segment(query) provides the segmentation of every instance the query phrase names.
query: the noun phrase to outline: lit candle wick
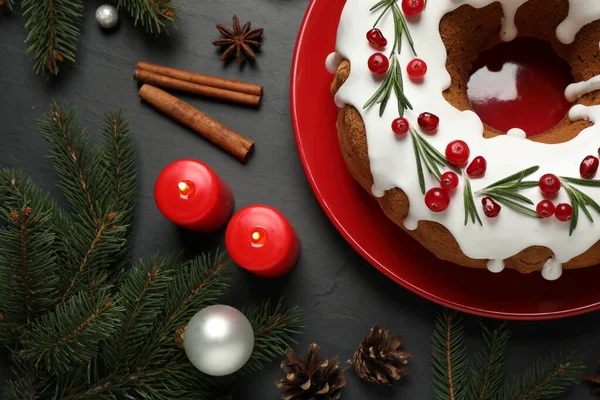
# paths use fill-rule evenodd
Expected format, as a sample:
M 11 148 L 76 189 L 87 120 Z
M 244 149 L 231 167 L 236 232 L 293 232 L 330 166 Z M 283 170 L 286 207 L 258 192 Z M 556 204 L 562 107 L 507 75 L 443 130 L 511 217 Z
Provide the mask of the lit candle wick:
M 193 183 L 189 181 L 181 181 L 177 184 L 180 195 L 181 198 L 187 200 L 193 193 L 195 188 Z
M 267 241 L 268 237 L 267 231 L 262 228 L 257 227 L 252 231 L 251 236 L 251 243 L 253 247 L 261 247 L 265 245 Z

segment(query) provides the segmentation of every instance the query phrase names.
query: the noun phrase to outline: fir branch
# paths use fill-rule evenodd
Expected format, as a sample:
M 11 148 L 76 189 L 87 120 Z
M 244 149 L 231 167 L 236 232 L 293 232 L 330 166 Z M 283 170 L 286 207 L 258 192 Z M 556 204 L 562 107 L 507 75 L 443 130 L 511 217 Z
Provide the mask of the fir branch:
M 125 9 L 133 19 L 136 26 L 139 24 L 151 33 L 159 34 L 167 32 L 168 25 L 172 25 L 176 20 L 176 14 L 181 8 L 172 3 L 171 0 L 117 0 L 117 7 Z
M 25 25 L 28 35 L 25 42 L 27 46 L 27 53 L 31 54 L 34 62 L 33 68 L 35 72 L 44 74 L 45 70 L 54 75 L 59 73 L 59 64 L 65 60 L 75 62 L 75 57 L 82 18 L 83 4 L 81 0 L 22 0 L 23 14 L 28 18 Z
M 17 327 L 28 323 L 51 309 L 56 303 L 59 297 L 56 287 L 58 282 L 58 268 L 55 234 L 52 230 L 52 215 L 28 206 L 23 209 L 14 210 L 1 216 L 7 221 L 7 226 L 0 230 L 0 303 L 4 317 L 10 326 Z
M 93 221 L 98 223 L 100 213 L 96 206 L 94 196 L 99 169 L 94 155 L 85 154 L 85 150 L 89 142 L 89 136 L 81 124 L 80 118 L 73 107 L 63 107 L 53 101 L 50 113 L 45 115 L 40 124 L 40 129 L 44 136 L 54 147 L 52 154 L 55 169 L 60 179 L 60 186 L 68 200 L 74 212 L 80 215 L 86 215 Z
M 119 253 L 115 255 L 115 273 L 122 273 L 130 260 L 132 244 L 131 228 L 133 221 L 133 213 L 136 197 L 137 168 L 133 138 L 128 121 L 124 118 L 120 112 L 106 114 L 104 125 L 101 132 L 98 155 L 102 171 L 100 182 L 99 200 L 103 205 L 103 210 L 114 210 L 120 213 L 121 217 L 119 223 L 128 227 L 125 236 L 126 241 Z
M 4 313 L 0 312 L 0 345 L 13 345 L 15 344 L 20 347 L 22 346 L 21 339 L 21 333 L 19 332 L 19 328 L 14 325 L 6 319 Z
M 107 365 L 114 370 L 119 370 L 122 364 L 129 365 L 135 361 L 146 343 L 147 338 L 153 331 L 156 319 L 164 306 L 164 298 L 179 258 L 173 256 L 161 257 L 154 255 L 147 260 L 136 263 L 127 273 L 119 287 L 119 291 L 126 314 L 126 320 L 118 327 L 117 331 L 106 343 L 104 354 Z
M 485 348 L 476 353 L 474 365 L 471 366 L 471 381 L 469 398 L 476 400 L 481 400 L 496 399 L 500 391 L 504 376 L 504 359 L 506 347 L 510 336 L 510 332 L 504 323 L 501 326 L 491 331 L 487 328 L 483 326 L 483 336 L 486 344 Z
M 283 305 L 281 299 L 273 308 L 270 301 L 266 300 L 254 306 L 242 309 L 242 313 L 247 317 L 253 326 L 255 337 L 255 343 L 253 352 L 251 357 L 241 372 L 246 373 L 256 371 L 264 367 L 264 365 L 272 361 L 285 352 L 293 340 L 290 335 L 293 334 L 298 334 L 302 325 L 302 312 L 298 307 L 286 308 Z
M 443 309 L 437 319 L 432 338 L 432 372 L 434 383 L 434 399 L 445 400 L 461 400 L 465 398 L 468 387 L 467 375 L 469 370 L 468 362 L 464 340 L 464 326 L 459 316 L 453 311 Z
M 14 0 L 0 0 L 0 8 L 5 7 L 7 7 L 9 11 L 13 11 L 14 7 Z
M 84 288 L 88 288 L 90 283 L 96 279 L 100 279 L 96 273 L 101 273 L 101 269 L 106 268 L 111 265 L 112 260 L 111 257 L 123 247 L 124 243 L 122 237 L 125 228 L 121 227 L 115 223 L 118 219 L 114 213 L 109 213 L 104 217 L 91 236 L 87 238 L 85 248 L 79 261 L 76 269 L 70 274 L 66 273 L 65 276 L 67 285 L 61 298 L 61 303 L 65 303 L 69 296 L 72 295 L 79 283 Z M 85 231 L 80 233 L 84 239 L 90 230 L 83 226 L 80 227 Z
M 557 397 L 563 393 L 573 384 L 577 382 L 584 367 L 579 356 L 558 354 L 557 356 L 552 356 L 544 360 L 538 359 L 532 367 L 528 368 L 521 378 L 515 378 L 510 382 L 505 385 L 502 398 L 506 400 L 511 400 L 515 399 L 524 400 L 546 400 Z
M 177 272 L 169 284 L 163 303 L 162 310 L 155 320 L 150 338 L 146 338 L 143 350 L 140 351 L 136 364 L 139 369 L 151 363 L 161 362 L 166 356 L 174 351 L 179 352 L 180 350 L 174 347 L 172 335 L 177 327 L 188 322 L 197 311 L 215 303 L 228 286 L 228 279 L 225 274 L 229 265 L 225 260 L 225 253 L 217 252 L 215 256 L 203 255 L 176 267 Z
M 108 286 L 99 291 L 92 301 L 82 291 L 71 297 L 65 304 L 61 305 L 54 311 L 46 314 L 30 325 L 23 338 L 23 350 L 18 352 L 19 358 L 30 360 L 37 366 L 59 373 L 65 373 L 93 359 L 98 352 L 98 343 L 108 338 L 114 333 L 115 327 L 122 315 L 123 308 L 115 303 Z

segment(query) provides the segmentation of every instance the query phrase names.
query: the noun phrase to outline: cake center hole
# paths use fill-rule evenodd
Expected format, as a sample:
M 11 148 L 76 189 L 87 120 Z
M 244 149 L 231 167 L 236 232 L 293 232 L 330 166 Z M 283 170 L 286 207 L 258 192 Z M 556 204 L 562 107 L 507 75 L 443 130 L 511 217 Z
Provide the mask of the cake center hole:
M 566 87 L 574 81 L 568 64 L 556 54 L 547 42 L 531 38 L 518 38 L 511 42 L 503 43 L 481 53 L 473 64 L 473 67 L 468 85 L 468 95 L 473 109 L 485 123 L 492 128 L 504 133 L 514 128 L 522 129 L 529 137 L 543 133 L 558 124 L 568 112 L 571 106 L 564 94 Z

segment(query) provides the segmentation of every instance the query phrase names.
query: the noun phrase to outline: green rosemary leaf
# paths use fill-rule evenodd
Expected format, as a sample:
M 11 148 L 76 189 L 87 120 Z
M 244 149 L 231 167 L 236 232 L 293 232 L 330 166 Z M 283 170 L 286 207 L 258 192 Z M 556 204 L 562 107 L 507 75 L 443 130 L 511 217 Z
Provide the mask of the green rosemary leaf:
M 414 134 L 416 138 L 416 141 L 420 156 L 422 157 L 425 164 L 430 174 L 434 175 L 438 182 L 441 178 L 441 174 L 437 164 L 434 159 L 428 156 L 426 152 L 423 147 L 423 143 L 424 139 L 416 132 L 412 134 Z
M 539 181 L 521 181 L 519 185 L 519 189 L 524 189 L 538 187 L 539 185 Z
M 577 189 L 571 186 L 568 190 L 572 191 L 573 198 L 575 199 L 575 202 L 572 202 L 573 205 L 577 204 L 576 205 L 581 208 L 584 213 L 590 222 L 594 222 L 593 218 L 590 213 L 586 206 L 587 201 L 586 200 L 582 195 L 584 194 L 583 193 Z
M 387 12 L 387 8 L 391 7 L 392 3 L 390 0 L 381 0 L 373 6 L 371 7 L 369 11 L 375 11 L 379 8 L 385 5 L 387 5 L 388 6 L 384 12 L 383 13 L 384 15 L 386 10 Z
M 534 218 L 539 219 L 539 216 L 535 210 L 528 208 L 509 198 L 499 195 L 495 194 L 490 196 L 499 203 L 515 211 L 523 214 L 530 217 Z
M 560 179 L 568 182 L 571 183 L 583 186 L 592 187 L 600 187 L 600 180 L 591 180 L 575 178 L 564 177 L 560 177 Z
M 600 214 L 600 205 L 596 202 L 590 197 L 586 194 L 574 188 L 574 189 L 578 191 L 580 195 L 583 199 L 584 200 L 584 204 L 591 206 L 596 212 Z
M 477 220 L 481 226 L 483 226 L 482 222 L 480 218 L 475 204 L 471 186 L 470 179 L 466 178 L 465 181 L 464 192 L 463 194 L 465 206 L 465 225 L 467 225 L 469 217 L 470 216 L 473 223 Z
M 565 186 L 565 187 L 569 196 L 573 210 L 573 214 L 571 220 L 569 234 L 570 237 L 576 228 L 578 223 L 579 211 L 579 206 L 577 202 L 577 200 L 572 191 L 568 189 L 572 188 L 569 185 Z
M 420 187 L 423 194 L 427 193 L 426 192 L 425 187 L 424 173 L 423 170 L 420 156 L 417 143 L 417 140 L 411 132 L 411 137 L 413 145 L 415 156 L 419 181 Z
M 400 88 L 399 89 L 398 85 L 394 85 L 394 91 L 398 100 L 397 102 L 398 112 L 400 117 L 402 117 L 404 116 L 405 108 L 401 101 L 401 97 Z
M 486 188 L 487 189 L 503 185 L 514 181 L 521 182 L 526 177 L 530 175 L 539 170 L 539 166 L 534 166 L 518 172 L 503 179 L 498 181 L 491 185 Z M 532 187 L 531 185 L 527 187 Z
M 395 12 L 397 17 L 400 21 L 400 25 L 401 25 L 403 30 L 407 37 L 409 44 L 414 55 L 417 56 L 417 53 L 414 45 L 414 41 L 412 37 L 408 28 L 408 25 L 405 18 L 403 14 L 400 10 L 399 6 L 395 3 L 393 8 L 393 12 Z
M 510 190 L 506 190 L 498 188 L 493 188 L 495 189 L 485 190 L 485 189 L 477 192 L 476 194 L 481 195 L 488 195 L 493 197 L 497 195 L 498 196 L 502 196 L 510 199 L 514 201 L 534 205 L 534 202 L 525 196 Z

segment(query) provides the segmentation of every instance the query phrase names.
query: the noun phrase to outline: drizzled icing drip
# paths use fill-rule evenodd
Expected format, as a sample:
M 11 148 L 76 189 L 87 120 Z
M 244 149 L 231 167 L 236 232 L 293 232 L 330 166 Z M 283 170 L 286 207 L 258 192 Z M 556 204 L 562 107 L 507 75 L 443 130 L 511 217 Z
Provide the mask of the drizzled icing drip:
M 515 23 L 515 19 L 516 13 L 519 7 L 529 0 L 514 0 L 510 3 L 502 3 L 502 5 L 504 16 L 502 20 L 502 27 L 501 31 L 500 36 L 503 41 L 511 41 L 515 39 L 518 34 L 518 30 Z
M 576 35 L 581 29 L 584 26 L 592 22 L 600 19 L 600 9 L 598 0 L 569 0 L 569 12 L 568 16 L 557 28 L 556 32 L 558 40 L 565 44 L 570 44 L 574 42 Z
M 403 222 L 404 226 L 407 230 L 416 230 L 418 227 L 418 220 L 410 216 L 407 216 L 404 220 Z
M 525 131 L 519 128 L 511 128 L 507 133 L 508 136 L 512 136 L 512 137 L 525 139 L 527 136 Z
M 498 273 L 502 272 L 505 268 L 505 264 L 503 260 L 488 260 L 487 264 L 487 268 L 490 272 L 494 273 Z
M 574 83 L 568 86 L 565 91 L 565 96 L 568 101 L 573 102 L 577 100 L 580 97 L 584 95 L 600 89 L 600 75 L 583 82 Z
M 347 0 L 340 22 L 336 47 L 337 56 L 328 56 L 328 67 L 333 68 L 341 58 L 349 60 L 351 67 L 350 75 L 336 95 L 336 104 L 351 104 L 360 114 L 365 125 L 368 153 L 373 180 L 372 193 L 379 198 L 388 190 L 398 187 L 406 194 L 410 203 L 409 215 L 404 222 L 407 229 L 416 228 L 418 221 L 432 221 L 443 225 L 454 237 L 465 255 L 474 259 L 490 260 L 487 267 L 495 271 L 500 270 L 502 261 L 531 246 L 543 246 L 552 250 L 555 256 L 546 264 L 542 275 L 547 279 L 557 279 L 562 269 L 561 265 L 586 251 L 600 239 L 600 229 L 586 218 L 580 218 L 577 229 L 569 236 L 569 224 L 554 219 L 544 221 L 544 226 L 538 219 L 527 217 L 515 212 L 505 212 L 493 221 L 484 220 L 484 226 L 464 224 L 464 205 L 460 195 L 452 196 L 448 209 L 442 213 L 432 213 L 425 204 L 419 185 L 411 137 L 398 140 L 390 130 L 391 122 L 398 116 L 397 101 L 393 95 L 381 117 L 377 107 L 362 108 L 365 103 L 381 84 L 368 69 L 367 60 L 374 51 L 365 38 L 365 33 L 372 28 L 378 14 L 368 11 L 377 0 Z M 436 134 L 427 137 L 428 143 L 442 152 L 450 141 L 460 139 L 468 143 L 472 154 L 485 156 L 488 167 L 485 177 L 472 181 L 473 193 L 511 174 L 533 166 L 541 167 L 527 179 L 536 180 L 545 173 L 575 177 L 579 177 L 579 163 L 593 148 L 597 148 L 600 129 L 595 125 L 582 130 L 577 137 L 568 142 L 550 145 L 522 139 L 521 131 L 511 130 L 514 135 L 503 135 L 490 139 L 483 138 L 483 122 L 473 111 L 459 111 L 445 100 L 443 93 L 452 83 L 446 68 L 447 53 L 439 31 L 440 20 L 448 13 L 467 4 L 479 9 L 497 1 L 501 4 L 504 14 L 502 35 L 507 40 L 516 36 L 514 17 L 518 8 L 528 0 L 437 0 L 417 19 L 408 19 L 407 23 L 420 58 L 427 62 L 428 72 L 424 81 L 417 84 L 411 81 L 403 67 L 404 93 L 413 105 L 413 110 L 406 110 L 405 116 L 413 126 L 421 112 L 430 112 L 438 116 L 441 122 Z M 600 17 L 600 0 L 570 0 L 571 9 L 568 17 L 557 30 L 558 39 L 566 43 L 587 23 Z M 600 106 L 587 107 L 578 104 L 568 113 L 572 120 L 587 119 L 593 122 L 600 121 Z M 389 12 L 379 22 L 378 27 L 387 38 L 394 37 L 394 21 Z M 407 39 L 403 34 L 402 52 L 397 56 L 400 65 L 405 67 L 413 58 Z M 536 204 L 544 198 L 538 188 L 528 188 L 520 192 Z M 600 203 L 600 188 L 586 188 L 586 194 Z M 440 183 L 427 173 L 424 181 L 427 188 L 437 187 Z M 555 204 L 571 202 L 563 189 L 554 200 Z M 455 193 L 463 193 L 465 179 L 461 179 Z
M 334 74 L 343 60 L 339 53 L 335 52 L 331 52 L 328 56 L 325 63 L 326 68 L 329 73 Z
M 542 269 L 542 276 L 547 280 L 552 281 L 556 280 L 561 277 L 563 270 L 561 262 L 557 262 L 554 258 L 550 258 L 544 265 Z

